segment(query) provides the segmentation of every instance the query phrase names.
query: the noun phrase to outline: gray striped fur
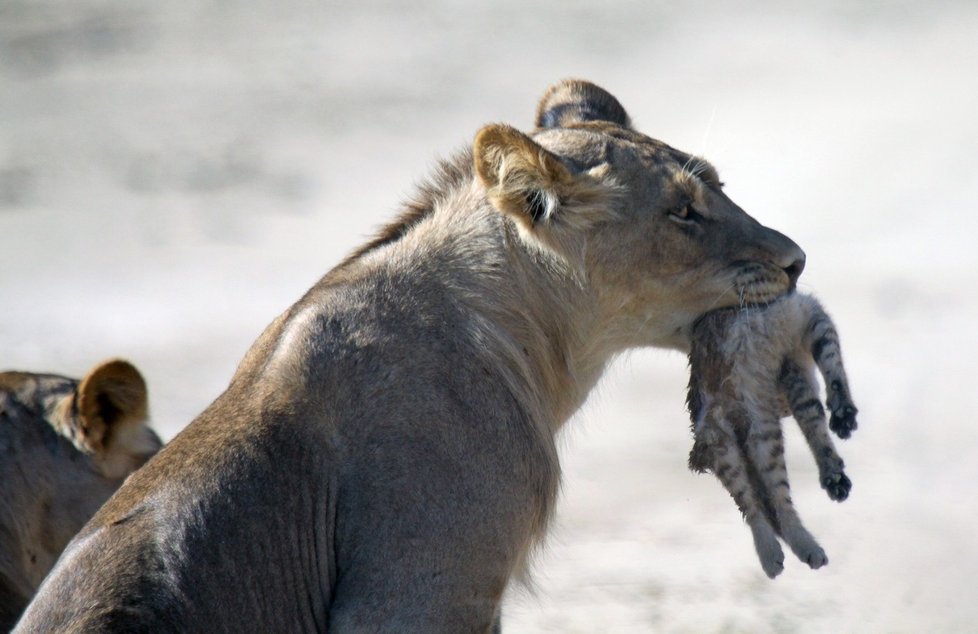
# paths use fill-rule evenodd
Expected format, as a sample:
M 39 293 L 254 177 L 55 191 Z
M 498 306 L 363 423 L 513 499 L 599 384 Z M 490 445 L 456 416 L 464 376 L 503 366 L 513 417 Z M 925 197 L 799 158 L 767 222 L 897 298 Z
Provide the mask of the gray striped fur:
M 751 529 L 763 570 L 773 579 L 783 568 L 783 554 L 777 538 L 781 538 L 803 562 L 816 569 L 827 563 L 826 554 L 804 526 L 791 501 L 780 418 L 790 413 L 798 422 L 818 467 L 821 484 L 832 500 L 846 500 L 852 484 L 844 472 L 844 464 L 827 433 L 829 428 L 844 439 L 856 428 L 856 409 L 851 400 L 835 326 L 815 297 L 793 293 L 763 308 L 715 311 L 698 320 L 691 332 L 689 404 L 695 442 L 688 461 L 692 470 L 713 472 L 737 503 Z M 817 367 L 825 382 L 831 423 L 827 424 L 815 373 Z

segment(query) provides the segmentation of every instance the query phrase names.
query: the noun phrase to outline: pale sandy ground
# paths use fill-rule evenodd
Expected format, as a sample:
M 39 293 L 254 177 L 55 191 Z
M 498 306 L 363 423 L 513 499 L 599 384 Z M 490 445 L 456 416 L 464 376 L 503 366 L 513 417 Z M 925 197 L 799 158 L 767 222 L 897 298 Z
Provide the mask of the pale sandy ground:
M 732 197 L 761 221 L 794 237 L 810 255 L 803 287 L 817 292 L 838 320 L 862 421 L 857 435 L 840 446 L 855 484 L 851 499 L 840 506 L 824 497 L 799 434 L 790 428 L 789 458 L 797 505 L 832 560 L 816 573 L 790 558 L 782 578 L 768 582 L 755 560 L 748 531 L 718 483 L 684 468 L 689 441 L 683 402 L 685 360 L 676 353 L 645 351 L 620 360 L 562 440 L 565 483 L 554 532 L 535 564 L 536 593 L 513 592 L 504 619 L 510 632 L 978 632 L 978 494 L 978 424 L 971 412 L 975 395 L 978 256 L 978 4 L 966 2 L 773 2 L 712 5 L 703 2 L 545 3 L 508 2 L 461 8 L 454 3 L 243 1 L 142 3 L 119 0 L 0 0 L 0 366 L 80 374 L 100 357 L 123 354 L 143 368 L 151 385 L 155 425 L 170 438 L 219 393 L 245 350 L 264 325 L 385 219 L 437 157 L 469 141 L 482 123 L 497 120 L 528 127 L 535 100 L 548 83 L 569 75 L 589 77 L 617 93 L 643 131 L 714 161 Z

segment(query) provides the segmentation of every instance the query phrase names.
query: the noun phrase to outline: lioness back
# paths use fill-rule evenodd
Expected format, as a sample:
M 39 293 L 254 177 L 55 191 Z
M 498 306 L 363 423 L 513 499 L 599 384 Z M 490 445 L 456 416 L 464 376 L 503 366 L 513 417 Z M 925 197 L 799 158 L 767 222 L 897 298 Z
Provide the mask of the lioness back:
M 147 412 L 145 383 L 137 370 L 127 362 L 114 360 L 97 365 L 81 381 L 60 376 L 22 372 L 0 372 L 0 478 L 3 493 L 0 505 L 0 631 L 9 631 L 70 539 L 133 471 L 144 463 L 162 444 L 146 423 Z
M 227 390 L 110 500 L 70 546 L 19 625 L 23 631 L 105 630 L 487 632 L 496 620 L 503 591 L 547 526 L 560 477 L 553 435 L 585 398 L 611 358 L 626 347 L 651 345 L 684 348 L 692 321 L 712 307 L 773 300 L 794 286 L 805 256 L 791 240 L 753 220 L 723 195 L 715 170 L 679 151 L 634 131 L 617 99 L 590 83 L 569 80 L 548 91 L 536 112 L 539 128 L 530 135 L 500 124 L 481 129 L 470 151 L 444 164 L 436 178 L 390 227 L 339 265 L 268 327 L 246 355 Z

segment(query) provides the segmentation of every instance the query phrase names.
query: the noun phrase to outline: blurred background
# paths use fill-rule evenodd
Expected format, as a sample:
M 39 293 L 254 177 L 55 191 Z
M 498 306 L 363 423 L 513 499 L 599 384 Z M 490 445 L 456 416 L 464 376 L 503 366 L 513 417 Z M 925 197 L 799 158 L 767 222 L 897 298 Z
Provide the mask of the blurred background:
M 978 368 L 978 245 L 978 4 L 969 1 L 687 2 L 413 2 L 245 0 L 152 3 L 117 0 L 0 0 L 0 367 L 81 375 L 102 357 L 124 355 L 144 371 L 150 387 L 154 426 L 169 439 L 221 392 L 243 354 L 264 326 L 391 215 L 438 158 L 469 142 L 480 125 L 497 120 L 529 129 L 537 99 L 551 82 L 570 76 L 592 79 L 618 96 L 641 131 L 714 162 L 732 198 L 763 223 L 789 235 L 809 253 L 802 288 L 818 294 L 839 324 L 861 425 L 851 441 L 838 443 L 855 487 L 841 506 L 825 497 L 800 433 L 787 424 L 789 464 L 796 506 L 831 558 L 830 566 L 813 572 L 789 555 L 783 575 L 773 582 L 762 575 L 747 528 L 718 482 L 685 469 L 690 440 L 684 404 L 685 358 L 676 352 L 640 351 L 621 358 L 561 439 L 565 481 L 554 531 L 534 562 L 534 588 L 511 591 L 503 615 L 507 632 L 967 632 L 977 627 L 978 425 L 972 412 Z

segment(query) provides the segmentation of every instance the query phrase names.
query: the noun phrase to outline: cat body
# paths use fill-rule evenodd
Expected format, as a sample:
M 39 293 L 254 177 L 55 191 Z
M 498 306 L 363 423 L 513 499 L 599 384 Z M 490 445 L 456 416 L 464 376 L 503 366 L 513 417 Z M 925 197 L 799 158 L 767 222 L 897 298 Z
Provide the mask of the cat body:
M 691 470 L 713 472 L 735 500 L 752 532 L 763 570 L 772 578 L 782 572 L 784 556 L 777 538 L 783 539 L 797 556 L 814 569 L 827 563 L 825 552 L 803 525 L 791 502 L 780 419 L 790 413 L 797 420 L 818 466 L 821 484 L 831 498 L 840 502 L 847 498 L 852 485 L 827 430 L 847 439 L 856 426 L 856 408 L 852 403 L 835 326 L 814 296 L 792 293 L 762 308 L 727 309 L 707 314 L 692 326 L 688 401 L 695 441 L 689 460 Z M 817 368 L 825 382 L 831 421 L 827 423 L 816 377 Z

